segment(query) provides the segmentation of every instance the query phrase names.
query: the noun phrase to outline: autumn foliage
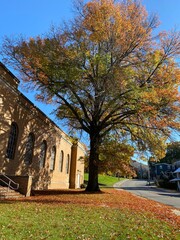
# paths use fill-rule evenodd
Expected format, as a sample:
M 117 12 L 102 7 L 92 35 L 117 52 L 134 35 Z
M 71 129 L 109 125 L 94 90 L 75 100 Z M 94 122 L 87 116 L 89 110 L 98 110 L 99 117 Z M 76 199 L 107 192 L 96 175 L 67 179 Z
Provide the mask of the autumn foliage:
M 135 171 L 131 165 L 131 159 L 133 156 L 134 152 L 134 148 L 130 145 L 125 142 L 120 142 L 115 138 L 110 137 L 112 138 L 109 138 L 105 139 L 101 145 L 99 152 L 100 152 L 99 157 L 100 162 L 99 165 L 99 171 L 100 173 L 104 173 L 108 175 L 112 175 L 122 177 L 135 177 L 137 176 Z
M 68 124 L 74 129 L 84 131 L 89 134 L 90 142 L 89 171 L 89 181 L 87 189 L 90 191 L 99 190 L 98 181 L 99 149 L 107 134 L 117 132 L 120 139 L 125 138 L 132 142 L 135 147 L 141 150 L 148 150 L 152 154 L 162 159 L 164 152 L 165 142 L 170 135 L 172 129 L 179 130 L 179 114 L 180 110 L 178 89 L 180 78 L 180 71 L 175 59 L 180 53 L 180 37 L 178 32 L 173 31 L 169 33 L 163 32 L 154 37 L 153 31 L 158 25 L 157 16 L 149 16 L 144 7 L 139 1 L 131 0 L 122 1 L 104 0 L 92 0 L 84 4 L 78 0 L 76 15 L 72 21 L 59 28 L 52 28 L 49 34 L 42 37 L 31 38 L 27 40 L 22 38 L 12 41 L 8 38 L 5 39 L 2 51 L 5 63 L 10 64 L 21 73 L 21 77 L 26 83 L 33 84 L 39 90 L 38 99 L 46 102 L 55 101 L 57 105 L 56 113 L 59 119 L 66 119 Z
M 122 190 L 109 189 L 104 189 L 101 193 L 97 194 L 89 194 L 81 190 L 74 190 L 66 191 L 68 190 L 56 191 L 51 190 L 47 191 L 37 191 L 35 196 L 23 199 L 20 199 L 20 201 L 30 202 L 34 202 L 42 204 L 47 204 L 54 205 L 55 208 L 58 205 L 69 204 L 82 205 L 80 206 L 101 207 L 116 208 L 118 209 L 127 210 L 130 212 L 139 213 L 139 212 L 148 214 L 151 219 L 153 216 L 171 224 L 178 228 L 180 225 L 180 216 L 179 216 L 172 212 L 176 209 L 157 202 L 140 197 L 138 197 L 126 191 Z

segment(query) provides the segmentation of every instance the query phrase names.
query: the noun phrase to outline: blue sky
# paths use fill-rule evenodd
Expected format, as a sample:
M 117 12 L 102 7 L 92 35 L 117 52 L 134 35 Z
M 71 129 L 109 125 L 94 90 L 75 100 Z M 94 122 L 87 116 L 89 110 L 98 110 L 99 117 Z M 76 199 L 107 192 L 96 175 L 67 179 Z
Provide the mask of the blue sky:
M 4 35 L 9 36 L 14 36 L 22 34 L 23 35 L 29 37 L 43 34 L 47 32 L 52 24 L 59 25 L 63 20 L 67 20 L 73 16 L 72 6 L 73 0 L 9 0 L 1 0 L 0 27 L 0 44 Z M 175 27 L 180 30 L 180 0 L 144 0 L 142 1 L 146 8 L 149 13 L 156 13 L 159 17 L 161 24 L 158 30 L 169 30 Z M 52 108 L 39 103 L 36 103 L 37 106 L 47 114 L 51 112 Z M 25 92 L 21 90 L 30 100 L 34 102 L 33 94 Z M 49 116 L 54 119 L 53 115 Z
M 73 0 L 1 0 L 0 28 L 0 38 L 4 35 L 24 34 L 28 36 L 34 36 L 46 32 L 51 24 L 56 24 L 60 23 L 64 19 L 68 19 L 73 15 L 72 8 L 72 4 Z M 149 12 L 153 12 L 158 14 L 160 18 L 161 22 L 161 29 L 170 29 L 176 25 L 180 29 L 180 0 L 143 0 L 142 2 L 146 7 Z

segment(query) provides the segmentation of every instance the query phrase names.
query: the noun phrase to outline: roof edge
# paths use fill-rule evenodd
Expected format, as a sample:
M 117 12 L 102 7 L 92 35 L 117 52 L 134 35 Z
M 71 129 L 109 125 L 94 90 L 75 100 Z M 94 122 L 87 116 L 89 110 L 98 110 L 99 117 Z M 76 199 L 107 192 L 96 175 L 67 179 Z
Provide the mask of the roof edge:
M 19 84 L 20 83 L 19 79 L 7 68 L 0 60 L 0 66 L 4 68 L 4 70 L 8 72 L 13 79 Z

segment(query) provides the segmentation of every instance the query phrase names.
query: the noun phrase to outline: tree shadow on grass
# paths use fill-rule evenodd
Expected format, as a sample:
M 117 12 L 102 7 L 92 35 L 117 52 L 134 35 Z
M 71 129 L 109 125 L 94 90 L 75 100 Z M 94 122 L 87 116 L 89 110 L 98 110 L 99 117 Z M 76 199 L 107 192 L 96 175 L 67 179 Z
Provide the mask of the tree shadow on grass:
M 70 204 L 79 205 L 84 205 L 89 206 L 96 205 L 96 203 L 90 199 L 89 201 L 87 194 L 88 195 L 98 195 L 96 196 L 103 194 L 110 194 L 110 193 L 102 191 L 96 192 L 88 192 L 83 189 L 69 190 L 55 190 L 51 189 L 53 190 L 38 190 L 34 191 L 34 196 L 21 198 L 16 200 L 10 199 L 12 200 L 7 200 L 7 202 L 14 203 L 16 201 L 20 203 L 30 203 L 45 204 L 66 205 Z M 78 196 L 79 194 L 79 198 Z M 84 194 L 84 198 L 83 196 Z
M 91 192 L 87 191 L 84 189 L 67 189 L 63 190 L 50 189 L 48 190 L 33 190 L 32 192 L 32 196 L 41 196 L 50 195 L 48 196 L 57 195 L 73 195 L 90 194 L 104 194 L 105 192 L 100 190 L 100 191 Z
M 104 189 L 109 187 L 104 187 L 103 190 L 101 190 L 97 192 L 89 192 L 84 189 L 68 189 L 60 190 L 56 189 L 42 190 L 33 190 L 31 196 L 29 197 L 25 197 L 17 199 L 8 199 L 0 201 L 0 205 L 1 203 L 6 204 L 13 204 L 16 202 L 27 202 L 32 203 L 51 204 L 76 204 L 91 205 L 93 204 L 89 202 L 86 197 L 80 198 L 79 199 L 77 198 L 73 199 L 73 196 L 88 195 L 94 195 L 111 194 L 110 192 L 104 191 Z M 64 197 L 67 195 L 67 198 Z M 61 197 L 62 195 L 62 199 Z

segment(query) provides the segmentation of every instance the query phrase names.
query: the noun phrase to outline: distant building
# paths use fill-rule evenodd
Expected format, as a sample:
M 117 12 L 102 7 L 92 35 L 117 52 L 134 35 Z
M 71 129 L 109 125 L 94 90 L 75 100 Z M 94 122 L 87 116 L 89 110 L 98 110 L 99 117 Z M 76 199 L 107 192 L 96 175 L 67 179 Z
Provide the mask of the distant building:
M 32 176 L 32 189 L 58 189 L 79 188 L 84 180 L 84 163 L 83 159 L 85 154 L 85 146 L 81 143 L 77 141 L 72 141 L 68 135 L 66 134 L 52 121 L 19 91 L 18 88 L 19 80 L 0 62 L 0 174 L 2 173 L 12 177 L 18 181 L 21 177 Z
M 180 168 L 180 161 L 177 161 L 171 164 L 170 163 L 166 163 L 158 162 L 158 163 L 153 161 L 149 161 L 149 165 L 150 179 L 152 179 L 156 184 L 156 185 L 167 188 L 177 188 L 178 181 L 174 181 L 173 179 L 176 179 L 176 175 L 175 173 L 176 169 Z M 179 188 L 179 185 L 178 186 Z
M 148 177 L 148 166 L 142 163 L 138 162 L 134 160 L 132 160 L 131 163 L 131 165 L 135 171 L 137 175 L 137 178 L 140 179 L 147 179 Z

